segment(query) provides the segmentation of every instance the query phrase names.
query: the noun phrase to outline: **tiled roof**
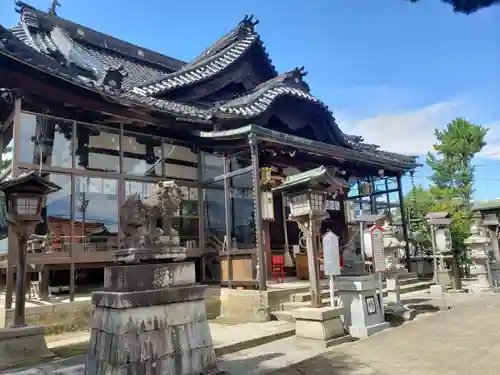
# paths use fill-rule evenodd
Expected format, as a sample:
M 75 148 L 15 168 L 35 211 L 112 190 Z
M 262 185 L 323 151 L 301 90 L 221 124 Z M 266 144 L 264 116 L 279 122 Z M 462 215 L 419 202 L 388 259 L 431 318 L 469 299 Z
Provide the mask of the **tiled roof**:
M 21 22 L 38 29 L 49 31 L 55 26 L 61 27 L 67 31 L 72 39 L 78 42 L 91 45 L 98 49 L 116 53 L 127 58 L 134 59 L 146 64 L 150 64 L 159 68 L 163 68 L 171 72 L 179 69 L 186 63 L 177 59 L 163 55 L 148 49 L 124 41 L 102 33 L 89 28 L 39 10 L 21 1 L 17 1 L 18 10 L 21 14 Z
M 303 77 L 307 74 L 302 66 L 293 70 L 268 81 L 258 86 L 254 91 L 247 95 L 235 99 L 220 105 L 214 112 L 212 116 L 219 119 L 244 118 L 255 118 L 263 114 L 278 99 L 284 97 L 292 97 L 309 102 L 322 110 L 330 125 L 330 129 L 336 136 L 343 146 L 350 146 L 349 140 L 341 130 L 337 124 L 334 116 L 326 104 L 310 94 L 308 85 L 304 82 Z
M 112 87 L 105 85 L 97 86 L 95 82 L 79 75 L 55 59 L 37 51 L 26 44 L 15 36 L 13 32 L 6 29 L 0 25 L 0 55 L 4 55 L 22 62 L 48 74 L 50 74 L 79 86 L 98 93 L 107 95 L 111 98 L 114 98 L 118 103 L 126 101 L 146 106 L 174 116 L 179 116 L 196 119 L 205 118 L 205 112 L 197 108 L 170 101 L 144 97 L 123 91 L 118 91 Z
M 192 62 L 186 65 L 180 70 L 161 78 L 157 79 L 133 89 L 134 92 L 141 95 L 161 95 L 171 90 L 211 79 L 213 77 L 239 61 L 252 46 L 257 45 L 261 49 L 264 56 L 267 61 L 271 76 L 276 76 L 277 73 L 268 56 L 259 37 L 254 28 L 258 21 L 253 22 L 253 17 L 246 16 L 243 21 L 240 22 L 237 27 L 218 41 Z

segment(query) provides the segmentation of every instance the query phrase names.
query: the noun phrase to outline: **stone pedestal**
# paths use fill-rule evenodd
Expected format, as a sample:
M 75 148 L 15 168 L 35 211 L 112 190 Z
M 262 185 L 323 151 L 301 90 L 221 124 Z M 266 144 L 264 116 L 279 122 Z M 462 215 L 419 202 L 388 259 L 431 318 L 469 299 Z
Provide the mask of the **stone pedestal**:
M 181 375 L 220 373 L 218 369 L 206 313 L 204 294 L 205 287 L 195 283 L 195 270 L 194 263 L 177 263 L 113 266 L 105 269 L 105 291 L 92 293 L 92 299 L 95 309 L 91 323 L 91 334 L 86 366 L 86 375 L 176 374 Z
M 480 256 L 477 254 L 475 254 L 473 266 L 470 267 L 470 272 L 471 276 L 475 279 L 468 289 L 472 292 L 482 292 L 491 290 L 491 285 L 490 285 L 488 273 L 486 265 L 487 259 L 486 255 Z
M 401 273 L 398 271 L 386 273 L 386 286 L 387 296 L 383 297 L 388 306 L 384 307 L 386 315 L 390 314 L 394 317 L 405 320 L 411 320 L 415 318 L 417 314 L 415 309 L 412 309 L 402 305 L 400 295 L 400 281 Z
M 390 302 L 397 304 L 401 304 L 400 295 L 400 289 L 398 273 L 394 272 L 389 272 L 387 273 L 386 274 L 386 286 L 387 296 L 384 297 L 385 301 Z
M 221 293 L 220 297 L 221 305 L 220 315 L 216 320 L 226 323 L 246 323 L 251 322 L 258 323 L 270 321 L 270 309 L 267 304 L 268 298 L 267 294 L 256 290 L 241 290 L 237 289 L 221 288 Z
M 337 294 L 341 300 L 344 311 L 344 324 L 348 329 L 351 336 L 358 338 L 367 337 L 384 329 L 389 327 L 389 323 L 384 320 L 383 312 L 377 292 L 379 283 L 375 275 L 367 275 L 365 276 L 340 276 L 336 278 L 335 285 L 337 289 Z
M 442 285 L 431 285 L 429 289 L 430 296 L 437 299 L 439 298 L 440 299 L 444 298 L 445 291 L 445 287 Z
M 341 316 L 343 309 L 339 308 L 323 307 L 318 308 L 300 308 L 292 312 L 296 322 L 296 336 L 299 342 L 317 344 L 328 347 L 348 341 L 349 337 L 345 333 Z
M 453 275 L 451 270 L 443 269 L 445 270 L 438 270 L 438 274 L 439 282 L 440 285 L 446 287 L 451 287 L 453 284 Z
M 0 370 L 21 364 L 26 361 L 32 362 L 54 356 L 49 351 L 46 344 L 44 335 L 45 331 L 44 327 L 34 326 L 28 326 L 16 328 L 6 328 L 0 329 Z
M 498 261 L 491 263 L 490 266 L 492 286 L 495 288 L 500 288 L 500 262 Z

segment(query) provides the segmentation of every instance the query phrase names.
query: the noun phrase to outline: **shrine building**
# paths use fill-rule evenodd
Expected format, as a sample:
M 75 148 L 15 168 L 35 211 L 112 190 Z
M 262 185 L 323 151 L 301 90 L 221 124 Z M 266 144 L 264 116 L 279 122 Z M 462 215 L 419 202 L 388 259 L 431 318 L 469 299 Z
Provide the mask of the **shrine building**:
M 50 243 L 28 248 L 28 264 L 41 275 L 44 287 L 67 286 L 72 296 L 84 285 L 102 283 L 103 267 L 112 261 L 111 253 L 120 244 L 120 208 L 127 196 L 136 193 L 146 197 L 157 181 L 174 180 L 183 188 L 183 201 L 174 222 L 190 259 L 196 261 L 198 281 L 265 290 L 271 277 L 269 260 L 273 254 L 283 254 L 300 247 L 301 235 L 296 223 L 288 220 L 287 200 L 270 189 L 288 176 L 321 166 L 328 167 L 351 188 L 328 197 L 328 218 L 323 221 L 320 231 L 333 230 L 344 244 L 348 239 L 350 219 L 361 213 L 383 213 L 397 228 L 403 240 L 408 238 L 401 183 L 401 177 L 418 166 L 415 157 L 383 151 L 377 145 L 364 143 L 362 136 L 343 133 L 327 105 L 311 93 L 304 67 L 280 73 L 273 64 L 264 41 L 258 33 L 257 20 L 247 16 L 230 31 L 190 61 L 182 61 L 110 36 L 60 17 L 54 11 L 44 12 L 22 2 L 16 2 L 20 22 L 10 28 L 0 27 L 0 149 L 11 148 L 12 162 L 0 179 L 16 176 L 28 170 L 36 170 L 62 188 L 59 192 L 49 195 L 36 234 L 50 239 Z M 6 307 L 11 307 L 17 247 L 15 238 L 2 214 L 0 269 L 7 286 Z M 265 193 L 264 208 L 255 213 L 255 197 Z M 257 274 L 258 264 L 267 270 L 260 278 Z

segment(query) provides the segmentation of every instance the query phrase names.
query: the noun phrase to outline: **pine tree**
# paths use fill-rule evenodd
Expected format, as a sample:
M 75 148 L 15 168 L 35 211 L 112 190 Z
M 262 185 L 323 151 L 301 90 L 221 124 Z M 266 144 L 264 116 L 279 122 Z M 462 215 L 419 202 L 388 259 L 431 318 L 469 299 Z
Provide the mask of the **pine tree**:
M 470 218 L 470 203 L 473 191 L 474 175 L 474 169 L 472 161 L 475 156 L 485 145 L 485 137 L 488 130 L 482 126 L 473 124 L 462 118 L 458 118 L 453 121 L 443 130 L 434 130 L 437 141 L 433 147 L 434 153 L 428 153 L 426 162 L 434 172 L 430 177 L 431 183 L 430 191 L 433 201 L 431 211 L 445 211 L 452 215 L 451 231 L 455 253 L 457 260 L 463 260 L 464 250 L 465 250 L 464 241 L 469 234 Z

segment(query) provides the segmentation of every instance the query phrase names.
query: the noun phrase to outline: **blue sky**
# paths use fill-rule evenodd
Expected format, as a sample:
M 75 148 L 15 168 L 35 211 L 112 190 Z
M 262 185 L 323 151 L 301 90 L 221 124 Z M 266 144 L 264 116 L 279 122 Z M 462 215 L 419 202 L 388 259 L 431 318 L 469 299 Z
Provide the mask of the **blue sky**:
M 476 160 L 477 168 L 476 199 L 500 198 L 500 173 L 500 114 L 500 68 L 500 42 L 500 7 L 493 7 L 468 16 L 453 13 L 450 7 L 437 0 L 423 0 L 417 5 L 401 0 L 317 0 L 309 3 L 295 0 L 263 0 L 241 1 L 220 0 L 148 1 L 116 0 L 59 0 L 63 6 L 57 10 L 60 16 L 114 36 L 183 60 L 192 59 L 234 26 L 247 14 L 253 14 L 261 21 L 257 28 L 274 63 L 280 72 L 304 65 L 309 72 L 307 79 L 314 94 L 330 106 L 344 131 L 364 136 L 366 141 L 379 144 L 386 150 L 422 155 L 433 145 L 433 128 L 441 127 L 454 118 L 459 116 L 491 128 L 484 154 Z M 0 7 L 0 24 L 11 27 L 19 18 L 12 1 L 2 0 Z M 41 9 L 48 9 L 51 0 L 32 0 L 30 4 Z M 427 168 L 422 168 L 416 175 L 416 182 L 426 183 Z

